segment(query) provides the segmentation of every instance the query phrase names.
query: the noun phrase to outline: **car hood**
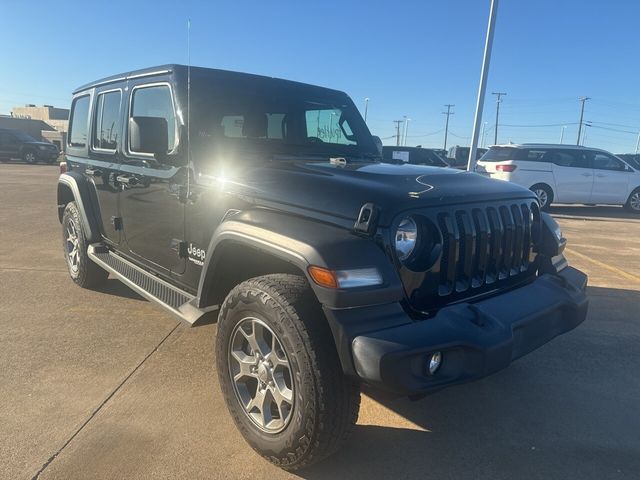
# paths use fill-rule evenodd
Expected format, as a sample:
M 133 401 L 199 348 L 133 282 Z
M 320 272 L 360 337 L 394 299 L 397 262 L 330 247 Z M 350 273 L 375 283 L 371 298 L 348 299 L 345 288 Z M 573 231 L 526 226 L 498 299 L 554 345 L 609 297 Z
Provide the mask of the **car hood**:
M 225 178 L 227 185 L 255 203 L 283 210 L 300 212 L 305 209 L 311 217 L 315 213 L 355 221 L 363 204 L 371 202 L 380 209 L 379 225 L 388 226 L 395 216 L 406 210 L 446 205 L 521 198 L 535 198 L 533 193 L 517 185 L 499 180 L 495 180 L 473 173 L 454 169 L 404 164 L 400 165 L 377 163 L 353 163 L 340 166 L 329 162 L 303 161 L 274 161 L 257 168 L 238 169 L 235 175 Z

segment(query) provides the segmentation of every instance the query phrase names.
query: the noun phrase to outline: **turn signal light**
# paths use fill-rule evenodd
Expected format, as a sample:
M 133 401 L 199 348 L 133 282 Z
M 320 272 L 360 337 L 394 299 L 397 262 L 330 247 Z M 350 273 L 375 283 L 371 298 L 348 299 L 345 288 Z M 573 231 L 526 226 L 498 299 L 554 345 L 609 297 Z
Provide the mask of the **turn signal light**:
M 515 165 L 511 165 L 507 164 L 509 165 L 496 165 L 496 171 L 503 172 L 512 172 L 516 170 L 517 166 Z
M 321 286 L 334 289 L 338 287 L 338 282 L 335 273 L 332 271 L 321 267 L 315 266 L 311 266 L 307 269 L 310 275 L 314 282 Z

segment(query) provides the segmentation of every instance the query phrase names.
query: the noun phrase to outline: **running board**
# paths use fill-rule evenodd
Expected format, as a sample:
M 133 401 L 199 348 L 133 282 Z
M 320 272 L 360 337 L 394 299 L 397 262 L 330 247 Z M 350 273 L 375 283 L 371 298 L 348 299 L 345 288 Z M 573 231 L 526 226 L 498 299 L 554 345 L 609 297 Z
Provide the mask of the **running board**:
M 108 249 L 103 244 L 91 244 L 87 250 L 88 256 L 98 265 L 112 274 L 137 293 L 149 300 L 159 305 L 183 321 L 192 326 L 196 324 L 211 323 L 205 320 L 211 320 L 209 313 L 218 310 L 218 305 L 204 309 L 198 308 L 196 304 L 196 297 L 176 287 L 141 268 Z

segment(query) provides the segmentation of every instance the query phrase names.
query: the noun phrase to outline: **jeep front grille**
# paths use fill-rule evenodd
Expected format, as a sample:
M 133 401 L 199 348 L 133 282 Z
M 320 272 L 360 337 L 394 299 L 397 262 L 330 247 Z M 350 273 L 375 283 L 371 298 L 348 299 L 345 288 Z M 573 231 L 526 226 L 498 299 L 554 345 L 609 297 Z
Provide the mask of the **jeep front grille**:
M 403 267 L 401 274 L 410 303 L 417 309 L 424 311 L 499 288 L 508 287 L 523 280 L 535 272 L 532 264 L 535 258 L 534 249 L 540 230 L 540 215 L 537 202 L 529 200 L 508 202 L 494 202 L 468 208 L 458 207 L 420 212 L 438 228 L 442 237 L 441 250 L 438 260 L 426 272 L 415 272 Z

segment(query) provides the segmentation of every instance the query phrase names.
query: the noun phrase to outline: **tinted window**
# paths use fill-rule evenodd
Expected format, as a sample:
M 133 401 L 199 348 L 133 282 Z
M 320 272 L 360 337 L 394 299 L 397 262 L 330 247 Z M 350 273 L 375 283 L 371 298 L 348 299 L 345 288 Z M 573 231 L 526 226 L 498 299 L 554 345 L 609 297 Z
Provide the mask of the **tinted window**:
M 517 148 L 511 147 L 491 147 L 480 159 L 481 161 L 488 162 L 497 162 L 509 160 L 514 160 L 522 158 L 523 151 Z
M 159 117 L 163 118 L 167 121 L 168 131 L 168 143 L 169 147 L 168 151 L 172 151 L 176 145 L 176 120 L 170 88 L 166 85 L 157 85 L 148 87 L 138 88 L 133 91 L 132 105 L 131 109 L 130 116 L 135 117 Z
M 593 160 L 593 168 L 597 169 L 606 170 L 611 170 L 624 171 L 625 167 L 624 163 L 617 159 L 612 156 L 602 153 L 595 153 Z
M 542 158 L 542 161 L 548 161 L 562 167 L 587 168 L 591 168 L 590 158 L 585 151 L 577 150 L 550 150 L 545 153 Z
M 75 147 L 82 147 L 86 146 L 88 129 L 89 107 L 90 96 L 86 95 L 75 99 L 74 98 L 71 111 L 71 117 L 69 131 L 69 145 Z
M 286 129 L 284 113 L 274 113 L 253 112 L 240 115 L 226 115 L 221 118 L 222 134 L 225 138 L 255 138 L 276 139 L 280 140 L 284 138 Z
M 101 94 L 97 97 L 97 104 L 93 143 L 94 148 L 116 150 L 120 129 L 120 109 L 121 91 L 114 91 Z
M 16 144 L 17 140 L 15 136 L 10 133 L 2 132 L 0 132 L 0 145 L 9 145 Z

